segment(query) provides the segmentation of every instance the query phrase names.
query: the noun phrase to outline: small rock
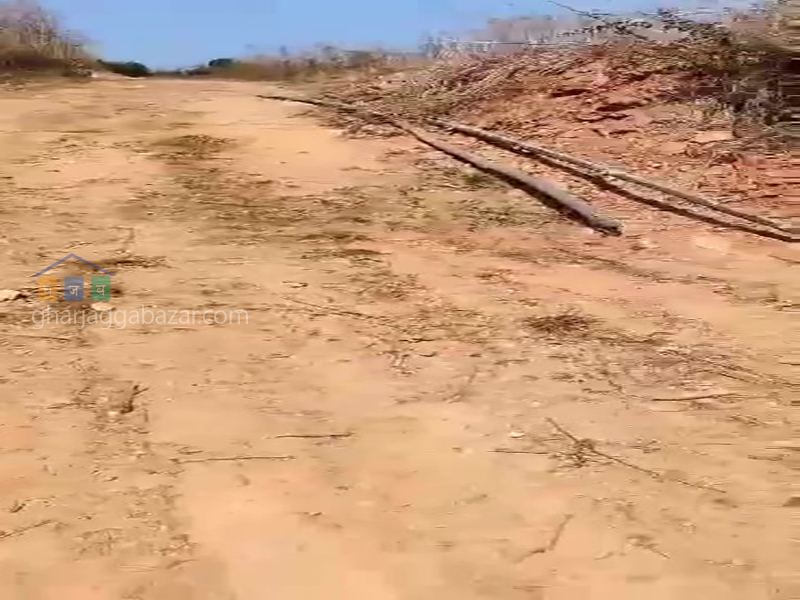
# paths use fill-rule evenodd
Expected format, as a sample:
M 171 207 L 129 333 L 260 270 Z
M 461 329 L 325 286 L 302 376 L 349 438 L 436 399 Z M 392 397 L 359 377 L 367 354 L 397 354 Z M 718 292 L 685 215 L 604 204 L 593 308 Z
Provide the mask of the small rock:
M 414 350 L 417 355 L 423 357 L 433 357 L 437 356 L 441 347 L 440 343 L 435 341 L 430 341 L 422 340 L 416 343 Z
M 593 89 L 595 90 L 598 88 L 608 85 L 610 82 L 610 78 L 605 73 L 599 72 L 595 77 L 592 82 Z
M 606 117 L 604 115 L 590 114 L 581 114 L 575 116 L 575 120 L 583 122 L 597 122 L 605 119 Z
M 730 249 L 730 241 L 726 239 L 712 236 L 700 235 L 692 238 L 693 245 L 699 248 L 716 251 L 722 253 L 727 253 Z
M 746 560 L 739 558 L 733 558 L 735 559 L 731 559 L 729 564 L 732 566 L 739 567 L 743 567 L 747 565 L 748 564 Z
M 601 126 L 597 126 L 590 129 L 593 133 L 595 133 L 600 136 L 605 138 L 609 137 L 609 135 L 606 129 Z
M 638 127 L 642 127 L 650 124 L 655 120 L 652 116 L 645 112 L 641 110 L 633 110 L 628 113 L 630 121 Z
M 638 239 L 632 245 L 633 250 L 641 250 L 654 249 L 658 247 L 655 243 L 647 239 Z
M 755 460 L 778 462 L 784 461 L 786 457 L 785 454 L 778 452 L 775 451 L 771 452 L 761 452 L 747 455 L 747 458 Z
M 623 94 L 611 94 L 602 100 L 600 105 L 596 109 L 605 112 L 614 112 L 627 109 L 643 106 L 647 104 L 646 100 L 642 98 Z
M 659 150 L 662 154 L 673 155 L 678 155 L 683 154 L 686 150 L 689 145 L 685 142 L 667 142 L 659 146 Z
M 731 131 L 720 130 L 718 131 L 711 131 L 701 132 L 694 136 L 695 137 L 691 140 L 697 143 L 704 144 L 715 142 L 725 141 L 733 139 L 733 135 Z
M 527 435 L 523 432 L 515 431 L 513 431 L 508 434 L 508 438 L 517 439 L 523 438 Z
M 109 303 L 105 302 L 99 302 L 91 304 L 92 310 L 99 312 L 105 312 L 112 311 L 115 307 Z
M 560 97 L 573 96 L 591 92 L 594 89 L 593 82 L 587 79 L 587 80 L 580 81 L 582 80 L 566 82 L 551 91 L 551 97 Z
M 800 496 L 794 496 L 790 498 L 782 505 L 785 507 L 800 507 Z
M 725 165 L 715 165 L 708 167 L 705 171 L 705 175 L 726 175 L 730 172 L 730 168 Z
M 766 170 L 764 173 L 764 177 L 773 185 L 789 184 L 796 183 L 798 179 L 797 169 L 790 169 L 776 169 Z
M 615 123 L 609 124 L 604 127 L 606 133 L 610 135 L 623 135 L 639 131 L 639 127 L 631 120 L 625 120 Z
M 135 402 L 136 397 L 145 390 L 138 384 L 127 381 L 121 381 L 109 386 L 99 394 L 99 408 L 106 413 L 109 418 L 115 418 L 132 412 L 136 409 Z
M 7 301 L 12 301 L 17 299 L 21 296 L 21 292 L 14 290 L 7 289 L 5 290 L 0 290 L 0 302 Z
M 757 154 L 745 153 L 741 153 L 739 156 L 739 163 L 743 166 L 747 167 L 756 168 L 760 167 L 765 163 L 765 158 Z

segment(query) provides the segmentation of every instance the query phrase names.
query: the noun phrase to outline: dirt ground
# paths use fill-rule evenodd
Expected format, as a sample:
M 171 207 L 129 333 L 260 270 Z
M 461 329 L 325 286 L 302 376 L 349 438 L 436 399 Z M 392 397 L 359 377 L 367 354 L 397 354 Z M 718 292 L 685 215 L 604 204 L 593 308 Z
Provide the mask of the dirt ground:
M 532 200 L 401 138 L 348 138 L 295 106 L 254 98 L 266 86 L 251 83 L 124 80 L 0 92 L 0 289 L 10 290 L 0 308 L 0 598 L 12 600 L 490 599 L 787 600 L 800 597 L 797 410 L 800 385 L 800 254 L 794 247 L 665 215 L 606 194 L 599 208 L 626 221 L 627 235 L 610 239 L 566 221 Z M 35 274 L 71 252 L 114 274 L 110 304 L 39 301 Z M 246 323 L 183 321 L 180 311 L 247 312 Z M 73 259 L 49 272 L 56 277 L 96 275 L 96 270 Z M 85 325 L 43 320 L 66 311 L 115 320 Z M 174 323 L 133 323 L 132 312 L 169 310 Z

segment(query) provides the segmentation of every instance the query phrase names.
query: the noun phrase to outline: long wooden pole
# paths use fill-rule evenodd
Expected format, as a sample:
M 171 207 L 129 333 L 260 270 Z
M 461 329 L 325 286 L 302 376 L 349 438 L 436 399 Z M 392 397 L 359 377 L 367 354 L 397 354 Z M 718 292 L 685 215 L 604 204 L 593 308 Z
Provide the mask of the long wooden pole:
M 260 98 L 297 102 L 332 108 L 380 119 L 391 124 L 428 145 L 505 181 L 521 187 L 534 194 L 547 205 L 580 220 L 594 229 L 610 235 L 620 235 L 622 231 L 622 223 L 599 214 L 587 203 L 547 181 L 534 177 L 516 168 L 488 160 L 480 156 L 444 142 L 407 123 L 379 113 L 339 103 L 277 95 L 259 95 Z
M 783 231 L 788 231 L 783 225 L 769 218 L 735 209 L 706 197 L 618 169 L 614 169 L 541 146 L 496 133 L 455 122 L 437 119 L 433 119 L 429 121 L 440 127 L 474 137 L 516 152 L 542 156 L 577 166 L 588 171 L 591 175 L 607 179 L 614 179 L 626 181 L 670 195 L 678 197 L 697 205 L 707 207 L 722 213 Z
M 445 129 L 460 132 L 515 152 L 548 158 L 556 164 L 572 165 L 577 172 L 597 179 L 609 186 L 617 185 L 611 179 L 623 180 L 681 198 L 689 202 L 750 222 L 754 225 L 728 222 L 716 216 L 703 214 L 666 201 L 633 196 L 629 197 L 660 209 L 672 211 L 697 220 L 749 232 L 760 236 L 788 242 L 800 241 L 793 228 L 784 226 L 774 220 L 728 207 L 714 200 L 621 170 L 615 169 L 538 145 L 463 124 L 439 119 L 425 119 L 425 122 Z M 429 141 L 423 139 L 420 134 L 430 140 L 434 139 L 423 132 L 386 114 L 358 105 L 351 105 L 325 100 L 316 100 L 277 95 L 260 95 L 260 98 L 299 102 L 348 112 L 391 124 L 431 145 Z M 561 207 L 584 220 L 590 213 L 598 219 L 595 228 L 619 234 L 620 228 L 616 222 L 594 214 L 586 203 L 574 198 L 582 208 L 570 210 L 568 205 Z M 522 184 L 546 197 L 552 197 L 549 193 L 553 187 L 549 183 L 516 169 L 511 169 L 514 174 L 512 179 L 520 182 L 519 178 L 533 180 L 537 185 Z M 511 168 L 490 162 L 491 169 L 483 168 L 471 160 L 461 158 L 506 180 L 502 170 Z M 436 140 L 439 144 L 463 154 L 465 151 Z M 477 158 L 479 162 L 485 159 L 467 153 L 470 158 Z M 615 224 L 614 231 L 609 230 L 609 224 Z M 555 188 L 557 192 L 562 192 L 572 199 L 567 193 Z M 457 154 L 442 150 L 457 157 Z

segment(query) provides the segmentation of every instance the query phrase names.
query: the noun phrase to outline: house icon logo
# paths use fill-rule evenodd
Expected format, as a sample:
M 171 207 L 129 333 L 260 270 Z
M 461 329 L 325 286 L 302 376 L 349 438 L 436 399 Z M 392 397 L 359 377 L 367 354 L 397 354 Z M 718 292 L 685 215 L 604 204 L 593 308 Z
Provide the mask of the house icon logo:
M 38 301 L 57 302 L 59 290 L 63 290 L 63 301 L 85 301 L 85 279 L 88 279 L 90 292 L 88 300 L 95 301 L 111 301 L 111 278 L 114 274 L 74 254 L 69 254 L 33 276 L 38 280 Z M 58 277 L 47 276 L 46 273 L 56 267 L 70 259 L 71 258 L 78 260 L 104 274 L 90 277 L 63 277 L 63 285 L 59 285 L 60 281 Z

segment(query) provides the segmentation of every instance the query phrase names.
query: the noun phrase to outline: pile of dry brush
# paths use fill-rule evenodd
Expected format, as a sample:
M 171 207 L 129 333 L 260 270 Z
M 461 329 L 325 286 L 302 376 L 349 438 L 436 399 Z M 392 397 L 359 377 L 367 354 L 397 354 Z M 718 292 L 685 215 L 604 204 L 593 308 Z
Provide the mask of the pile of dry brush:
M 615 38 L 600 44 L 568 45 L 561 47 L 530 47 L 510 53 L 465 53 L 440 60 L 425 68 L 379 79 L 366 79 L 338 88 L 334 93 L 339 100 L 369 102 L 375 108 L 406 117 L 452 115 L 504 100 L 513 101 L 531 93 L 556 90 L 577 72 L 595 69 L 602 74 L 604 89 L 613 89 L 643 82 L 661 75 L 666 83 L 659 91 L 664 101 L 702 99 L 712 102 L 734 114 L 737 118 L 768 125 L 774 122 L 784 108 L 780 94 L 781 62 L 786 56 L 767 31 L 739 30 L 721 24 L 696 22 L 663 10 L 657 18 L 661 29 L 679 34 L 676 40 L 654 41 L 635 34 L 634 25 L 626 31 L 624 21 L 615 20 Z

